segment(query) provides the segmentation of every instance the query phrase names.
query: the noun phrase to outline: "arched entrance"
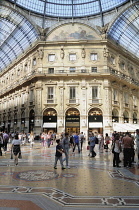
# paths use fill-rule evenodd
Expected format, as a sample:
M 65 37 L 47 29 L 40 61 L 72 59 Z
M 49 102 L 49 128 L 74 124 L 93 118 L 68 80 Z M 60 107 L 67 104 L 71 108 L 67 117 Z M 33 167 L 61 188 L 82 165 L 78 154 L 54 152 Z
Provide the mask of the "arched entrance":
M 65 122 L 65 131 L 69 133 L 79 133 L 80 131 L 80 111 L 79 113 L 78 109 L 74 108 L 71 108 L 66 111 Z
M 133 123 L 136 124 L 137 124 L 137 113 L 135 111 L 133 114 Z
M 123 115 L 124 121 L 124 123 L 129 123 L 129 115 L 127 111 L 124 111 Z
M 5 131 L 6 127 L 5 128 L 6 120 L 6 116 L 7 115 L 3 114 L 3 120 L 2 127 L 2 131 Z
M 119 122 L 119 114 L 117 109 L 113 109 L 112 114 L 112 122 L 114 123 L 115 122 Z
M 24 110 L 21 114 L 21 128 L 22 132 L 24 132 L 25 124 L 25 113 Z
M 8 123 L 7 132 L 10 133 L 11 125 L 11 114 L 9 112 L 8 117 Z
M 51 131 L 50 130 L 53 132 L 57 132 L 57 114 L 56 110 L 52 108 L 49 108 L 45 110 L 43 114 L 43 128 L 47 129 L 47 131 Z
M 103 116 L 102 111 L 98 108 L 93 108 L 89 111 L 88 116 L 88 128 L 89 130 L 87 131 L 92 132 L 102 133 L 101 134 L 103 133 Z
M 17 113 L 15 113 L 14 116 L 14 124 L 13 129 L 15 133 L 17 129 Z
M 29 118 L 29 133 L 34 130 L 34 123 L 35 113 L 33 109 L 30 111 Z

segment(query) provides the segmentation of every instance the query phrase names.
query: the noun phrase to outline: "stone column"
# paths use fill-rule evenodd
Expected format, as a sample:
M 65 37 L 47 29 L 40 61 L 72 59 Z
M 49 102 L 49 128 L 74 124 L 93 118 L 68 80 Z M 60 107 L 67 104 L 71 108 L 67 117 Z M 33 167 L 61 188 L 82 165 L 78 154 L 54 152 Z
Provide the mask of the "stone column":
M 132 92 L 130 89 L 129 94 L 129 112 L 128 110 L 129 116 L 129 123 L 132 124 L 133 124 L 133 112 L 134 114 L 133 107 L 133 100 L 132 95 L 133 97 Z
M 57 133 L 65 132 L 65 121 L 64 106 L 64 89 L 65 89 L 62 83 L 60 86 L 59 84 L 59 89 L 60 95 L 59 93 L 60 96 L 58 104 L 59 102 L 59 115 L 57 117 Z
M 88 133 L 87 123 L 88 121 L 87 104 L 87 87 L 86 87 L 87 85 L 85 80 L 82 80 L 81 89 L 82 94 L 81 92 L 80 103 L 81 108 L 80 119 L 80 132 L 83 132 L 85 135 L 86 137 Z
M 103 116 L 103 124 L 104 134 L 107 133 L 110 135 L 113 131 L 112 122 L 112 93 L 110 85 L 110 82 L 108 80 L 104 80 L 104 91 L 103 106 L 103 111 L 104 109 Z
M 123 93 L 122 87 L 121 86 L 119 93 L 120 93 L 119 98 L 120 105 L 119 118 L 119 123 L 124 123 L 123 113 L 124 111 L 124 106 Z
M 40 134 L 40 133 L 43 129 L 43 123 L 42 108 L 42 84 L 43 83 L 40 82 L 36 83 L 35 88 L 35 98 L 34 96 L 35 100 L 35 111 L 34 109 L 35 113 L 34 131 L 36 134 Z

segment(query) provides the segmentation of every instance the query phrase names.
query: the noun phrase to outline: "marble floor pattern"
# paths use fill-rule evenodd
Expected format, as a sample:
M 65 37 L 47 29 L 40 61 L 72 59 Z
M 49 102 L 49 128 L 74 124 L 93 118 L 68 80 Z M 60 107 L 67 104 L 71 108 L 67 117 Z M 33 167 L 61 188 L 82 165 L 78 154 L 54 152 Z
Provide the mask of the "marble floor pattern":
M 35 142 L 34 146 L 31 150 L 29 143 L 21 147 L 22 153 L 22 159 L 19 160 L 18 166 L 14 166 L 14 160 L 10 159 L 10 151 L 8 151 L 0 157 L 0 210 L 15 210 L 19 209 L 28 210 L 37 210 L 42 209 L 47 210 L 56 209 L 65 209 L 63 210 L 72 209 L 115 209 L 139 209 L 139 168 L 136 162 L 131 169 L 123 167 L 123 163 L 121 163 L 121 168 L 113 168 L 112 163 L 113 155 L 110 150 L 107 152 L 99 153 L 98 146 L 96 144 L 95 150 L 97 154 L 95 158 L 90 158 L 88 155 L 87 144 L 84 142 L 83 151 L 78 155 L 77 147 L 74 156 L 72 153 L 72 149 L 70 149 L 69 156 L 69 161 L 70 169 L 61 170 L 60 164 L 58 161 L 57 169 L 54 169 L 55 149 L 56 144 L 55 143 L 49 148 L 44 148 L 39 141 Z M 8 144 L 8 150 L 10 150 L 10 144 Z M 135 160 L 137 163 L 137 156 L 135 156 Z M 123 159 L 122 154 L 120 156 L 121 160 Z

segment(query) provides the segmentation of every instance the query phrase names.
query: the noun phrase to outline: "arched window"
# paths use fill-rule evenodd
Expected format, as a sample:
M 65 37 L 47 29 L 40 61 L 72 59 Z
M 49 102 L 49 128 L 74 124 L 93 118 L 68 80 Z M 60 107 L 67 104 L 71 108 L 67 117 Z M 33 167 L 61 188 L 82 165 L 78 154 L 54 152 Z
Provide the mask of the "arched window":
M 119 114 L 117 109 L 113 109 L 112 114 L 112 122 L 119 122 Z

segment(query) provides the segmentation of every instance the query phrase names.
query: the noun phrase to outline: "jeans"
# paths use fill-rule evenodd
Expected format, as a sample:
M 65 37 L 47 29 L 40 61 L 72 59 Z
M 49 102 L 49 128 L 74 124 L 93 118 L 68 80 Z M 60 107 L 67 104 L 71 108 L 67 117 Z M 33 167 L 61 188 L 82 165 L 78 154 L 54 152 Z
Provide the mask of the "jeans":
M 65 155 L 65 159 L 64 157 L 63 162 L 66 160 L 66 166 L 68 166 L 69 153 L 69 148 L 64 148 Z
M 124 167 L 128 166 L 131 167 L 131 163 L 132 149 L 130 148 L 124 148 L 124 152 L 123 150 L 124 156 Z
M 47 142 L 48 148 L 49 148 L 51 143 L 51 139 L 48 139 Z
M 62 168 L 65 167 L 63 165 L 62 156 L 55 156 L 55 160 L 54 167 L 58 166 L 57 165 L 57 161 L 59 160 Z
M 119 164 L 119 153 L 115 152 L 114 153 L 113 162 L 113 166 L 117 166 L 118 168 Z
M 79 143 L 76 143 L 74 144 L 73 153 L 75 150 L 77 144 L 78 149 L 78 153 L 80 153 L 80 148 Z

